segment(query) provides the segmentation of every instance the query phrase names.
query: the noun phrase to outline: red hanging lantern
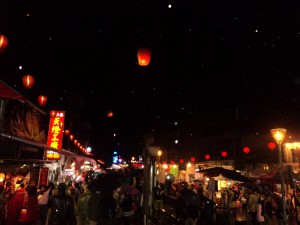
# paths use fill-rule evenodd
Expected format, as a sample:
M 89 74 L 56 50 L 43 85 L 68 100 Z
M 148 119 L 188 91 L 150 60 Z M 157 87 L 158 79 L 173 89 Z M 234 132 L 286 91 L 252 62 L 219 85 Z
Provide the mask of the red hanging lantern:
M 196 158 L 195 157 L 191 157 L 191 161 L 194 162 L 195 162 Z
M 271 150 L 274 150 L 276 146 L 277 145 L 273 142 L 269 142 L 268 144 L 268 148 Z
M 172 160 L 171 159 L 170 164 L 174 165 L 172 164 L 174 164 L 176 163 Z
M 222 151 L 221 153 L 222 157 L 225 157 L 223 158 L 227 157 L 227 152 L 226 151 Z
M 8 40 L 5 36 L 1 34 L 0 37 L 0 53 L 3 53 L 6 48 L 8 45 Z
M 179 159 L 180 164 L 181 163 L 184 163 L 184 159 Z
M 248 154 L 250 152 L 250 148 L 247 146 L 243 148 L 243 152 L 246 154 Z
M 47 97 L 43 95 L 39 95 L 41 96 L 38 96 L 38 102 L 40 106 L 45 106 L 47 101 Z
M 26 75 L 24 76 L 23 77 L 23 85 L 24 87 L 29 89 L 33 87 L 35 80 L 33 76 L 31 75 Z
M 65 129 L 67 130 L 64 131 L 65 135 L 69 135 L 70 134 L 70 130 Z
M 151 50 L 147 48 L 139 48 L 137 54 L 138 60 L 138 64 L 141 66 L 146 66 L 150 63 L 151 55 Z
M 209 160 L 210 159 L 210 155 L 208 154 L 206 154 L 205 157 L 206 160 Z

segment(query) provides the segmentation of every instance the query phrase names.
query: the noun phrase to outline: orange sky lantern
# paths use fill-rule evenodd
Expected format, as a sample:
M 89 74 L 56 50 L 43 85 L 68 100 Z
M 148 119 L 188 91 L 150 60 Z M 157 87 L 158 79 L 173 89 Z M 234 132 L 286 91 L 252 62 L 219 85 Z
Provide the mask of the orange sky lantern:
M 138 60 L 138 64 L 141 66 L 146 66 L 150 63 L 151 55 L 151 50 L 147 48 L 139 48 L 137 54 Z
M 225 157 L 227 156 L 227 152 L 226 151 L 222 151 L 221 153 L 222 157 L 226 158 Z
M 0 34 L 0 53 L 3 53 L 6 48 L 8 45 L 8 40 L 4 35 Z
M 243 152 L 246 154 L 248 154 L 250 152 L 250 148 L 247 146 L 243 148 Z
M 45 106 L 47 101 L 47 97 L 45 95 L 42 95 L 38 96 L 38 102 L 40 106 Z
M 23 85 L 24 87 L 29 89 L 33 87 L 35 80 L 33 76 L 31 75 L 26 75 L 24 76 L 23 77 Z
M 206 154 L 205 157 L 206 160 L 209 160 L 210 159 L 210 155 L 208 154 Z
M 108 111 L 107 113 L 107 117 L 111 118 L 112 116 L 113 118 L 113 112 L 112 111 Z

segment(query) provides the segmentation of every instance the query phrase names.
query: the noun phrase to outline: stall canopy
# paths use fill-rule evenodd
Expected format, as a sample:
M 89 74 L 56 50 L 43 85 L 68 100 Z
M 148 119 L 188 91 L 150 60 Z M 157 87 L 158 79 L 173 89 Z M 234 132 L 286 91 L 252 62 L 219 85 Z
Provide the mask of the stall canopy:
M 212 168 L 204 169 L 197 172 L 202 173 L 203 173 L 207 176 L 212 177 L 218 177 L 216 178 L 222 177 L 226 179 L 228 179 L 241 182 L 251 182 L 251 180 L 244 176 L 234 170 L 230 170 L 225 168 L 219 167 L 214 167 Z
M 280 183 L 280 174 L 278 168 L 275 168 L 269 172 L 262 175 L 258 178 L 261 184 L 262 183 Z M 290 181 L 287 169 L 283 171 L 284 179 L 285 183 L 289 183 Z M 294 179 L 299 180 L 300 178 L 300 174 L 299 172 L 297 173 L 292 172 L 291 174 L 291 178 Z

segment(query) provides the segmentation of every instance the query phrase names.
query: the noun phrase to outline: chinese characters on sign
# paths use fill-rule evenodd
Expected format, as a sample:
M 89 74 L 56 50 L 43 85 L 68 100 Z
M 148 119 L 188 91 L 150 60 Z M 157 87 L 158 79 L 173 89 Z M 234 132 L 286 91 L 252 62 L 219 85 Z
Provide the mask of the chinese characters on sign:
M 62 140 L 63 136 L 64 124 L 65 112 L 63 111 L 53 111 L 51 114 L 49 127 L 48 136 L 48 140 L 47 144 L 51 147 L 60 150 L 62 147 Z M 57 160 L 60 158 L 60 154 L 54 151 L 48 150 L 46 152 L 46 159 L 53 160 Z

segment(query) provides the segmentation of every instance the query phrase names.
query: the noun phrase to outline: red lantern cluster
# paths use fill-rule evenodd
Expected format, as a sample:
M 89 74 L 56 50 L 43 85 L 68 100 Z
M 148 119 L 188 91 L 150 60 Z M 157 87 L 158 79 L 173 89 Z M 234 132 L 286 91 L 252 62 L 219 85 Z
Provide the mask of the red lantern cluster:
M 248 154 L 250 152 L 250 148 L 247 146 L 243 148 L 243 152 L 246 154 Z
M 22 81 L 23 81 L 23 85 L 24 87 L 29 89 L 33 87 L 35 80 L 33 76 L 31 75 L 24 75 Z
M 8 45 L 8 40 L 4 35 L 0 34 L 0 53 L 3 53 Z
M 146 66 L 150 63 L 151 55 L 151 50 L 147 48 L 139 48 L 137 53 L 138 63 L 141 66 Z

